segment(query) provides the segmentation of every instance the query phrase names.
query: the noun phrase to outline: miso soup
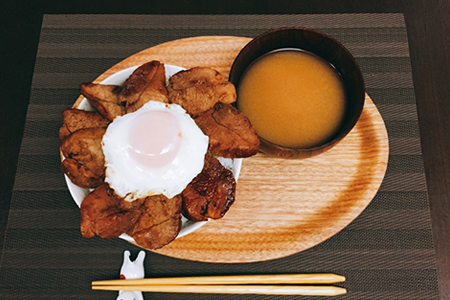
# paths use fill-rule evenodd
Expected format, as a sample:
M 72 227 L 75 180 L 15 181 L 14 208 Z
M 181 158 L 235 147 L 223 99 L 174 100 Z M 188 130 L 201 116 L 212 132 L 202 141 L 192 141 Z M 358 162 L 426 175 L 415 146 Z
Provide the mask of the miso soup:
M 341 76 L 328 62 L 309 52 L 289 49 L 270 53 L 258 59 L 248 67 L 242 76 L 237 88 L 238 97 L 237 106 L 250 120 L 261 138 L 281 146 L 293 148 L 309 148 L 321 145 L 333 137 L 343 123 L 346 108 L 345 91 Z

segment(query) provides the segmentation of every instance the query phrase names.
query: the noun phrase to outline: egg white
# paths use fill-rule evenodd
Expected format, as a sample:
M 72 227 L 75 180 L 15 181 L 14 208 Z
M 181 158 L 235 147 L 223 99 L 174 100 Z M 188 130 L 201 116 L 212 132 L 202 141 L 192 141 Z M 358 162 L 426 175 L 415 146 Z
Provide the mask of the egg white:
M 105 156 L 106 176 L 105 180 L 118 195 L 130 201 L 157 194 L 162 194 L 169 198 L 179 195 L 197 174 L 201 173 L 204 163 L 204 159 L 208 146 L 208 138 L 199 128 L 182 107 L 176 104 L 167 104 L 155 101 L 150 101 L 137 111 L 117 118 L 109 125 L 103 138 L 102 144 L 103 152 Z M 130 155 L 127 149 L 130 124 L 133 119 L 148 111 L 166 111 L 175 116 L 180 125 L 182 141 L 175 159 L 166 165 L 158 168 L 151 168 L 139 165 Z

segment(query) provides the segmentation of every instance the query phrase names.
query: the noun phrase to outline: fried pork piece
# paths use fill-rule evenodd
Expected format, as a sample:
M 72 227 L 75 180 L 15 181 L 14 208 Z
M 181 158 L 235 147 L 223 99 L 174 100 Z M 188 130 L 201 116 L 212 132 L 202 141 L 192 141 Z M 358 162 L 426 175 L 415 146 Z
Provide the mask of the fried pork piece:
M 166 85 L 165 69 L 164 65 L 158 61 L 151 61 L 137 68 L 127 79 L 120 94 L 120 98 L 122 102 L 126 102 L 126 112 L 128 113 L 136 111 L 146 103 L 152 100 L 168 103 L 168 95 Z
M 109 120 L 103 117 L 100 113 L 70 108 L 63 111 L 63 124 L 59 131 L 59 139 L 61 144 L 65 138 L 74 132 L 80 129 L 95 128 L 106 128 L 110 122 Z
M 138 245 L 151 250 L 158 249 L 168 244 L 175 239 L 181 229 L 181 197 L 178 195 L 170 199 L 161 194 L 145 198 L 145 201 L 141 208 L 141 215 L 135 224 L 127 233 L 132 236 Z
M 194 67 L 194 68 L 176 73 L 169 80 L 169 84 L 168 88 L 169 94 L 169 101 L 180 105 L 193 117 L 197 116 L 201 113 L 214 107 L 217 102 L 226 103 L 232 103 L 236 101 L 236 91 L 234 86 L 232 83 L 225 81 L 225 77 L 217 71 L 209 68 L 201 67 Z
M 112 121 L 118 116 L 121 116 L 125 114 L 125 108 L 121 102 L 119 95 L 122 87 L 115 85 L 107 85 L 92 83 L 82 83 L 80 87 L 80 91 L 82 95 L 86 97 L 89 101 L 99 112 L 102 115 L 109 120 Z
M 183 214 L 189 219 L 195 221 L 205 221 L 209 218 L 216 219 L 222 218 L 234 202 L 235 198 L 235 193 L 236 181 L 231 171 L 222 166 L 218 160 L 210 154 L 205 155 L 205 163 L 202 171 L 190 183 L 181 194 L 183 202 L 182 203 Z
M 128 231 L 137 221 L 141 213 L 140 209 L 144 201 L 141 199 L 131 202 L 126 201 L 114 193 L 107 183 L 103 183 L 88 195 L 81 204 L 80 208 L 81 218 L 80 227 L 83 237 L 87 238 L 91 238 L 97 235 L 106 239 L 113 239 Z
M 248 157 L 254 155 L 258 152 L 259 143 L 259 139 L 254 128 L 246 116 L 230 104 L 217 103 L 212 109 L 204 112 L 194 119 L 196 123 L 205 135 L 209 136 L 209 146 L 208 150 L 215 155 L 228 158 L 235 158 Z
M 104 157 L 101 144 L 102 138 L 106 130 L 105 128 L 90 128 L 86 129 L 80 129 L 71 134 L 65 139 L 61 145 L 61 151 L 64 157 L 65 158 L 61 164 L 61 169 L 75 185 L 85 188 L 93 188 L 102 184 L 105 177 Z

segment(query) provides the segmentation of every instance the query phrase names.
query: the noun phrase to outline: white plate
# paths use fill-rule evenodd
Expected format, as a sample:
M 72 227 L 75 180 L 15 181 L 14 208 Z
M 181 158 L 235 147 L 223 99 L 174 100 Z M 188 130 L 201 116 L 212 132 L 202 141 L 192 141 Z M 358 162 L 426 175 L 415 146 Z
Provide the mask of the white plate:
M 103 84 L 122 85 L 125 81 L 139 66 L 134 66 L 115 73 L 101 82 Z M 80 206 L 84 198 L 90 193 L 92 189 L 87 189 L 79 187 L 73 184 L 65 174 L 65 179 L 69 190 L 76 204 Z M 196 230 L 208 222 L 209 221 L 195 222 L 191 221 L 182 216 L 182 227 L 177 237 L 178 238 L 186 235 Z M 224 166 L 232 171 L 237 182 L 237 180 L 241 169 L 242 159 L 235 159 L 219 158 L 219 160 Z M 165 71 L 167 80 L 174 74 L 185 69 L 177 66 L 165 64 Z M 95 109 L 85 97 L 76 108 L 88 111 L 94 111 Z M 130 242 L 134 242 L 133 238 L 126 234 L 123 234 L 119 237 Z

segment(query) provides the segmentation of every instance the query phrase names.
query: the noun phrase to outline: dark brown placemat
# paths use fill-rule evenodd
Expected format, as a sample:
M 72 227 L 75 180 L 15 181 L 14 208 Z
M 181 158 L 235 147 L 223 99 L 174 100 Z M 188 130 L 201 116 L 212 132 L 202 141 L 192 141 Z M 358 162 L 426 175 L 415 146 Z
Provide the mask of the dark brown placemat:
M 402 14 L 332 14 L 328 15 L 223 15 L 219 16 L 119 15 L 46 15 L 43 22 L 23 140 L 13 194 L 0 270 L 0 295 L 2 299 L 115 299 L 118 293 L 90 291 L 91 280 L 117 278 L 122 261 L 122 252 L 128 248 L 135 256 L 140 249 L 122 240 L 83 239 L 79 231 L 79 210 L 71 198 L 60 170 L 57 134 L 61 123 L 61 111 L 72 105 L 78 95 L 79 83 L 92 80 L 119 61 L 143 49 L 171 40 L 193 36 L 224 35 L 253 37 L 270 29 L 282 26 L 298 26 L 311 27 L 328 33 L 343 43 L 356 57 L 364 73 L 368 93 L 380 111 L 385 121 L 390 141 L 390 154 L 387 174 L 379 192 L 366 210 L 353 222 L 337 235 L 309 250 L 278 260 L 245 264 L 213 264 L 180 260 L 148 252 L 145 264 L 147 277 L 234 274 L 333 272 L 346 276 L 348 280 L 343 284 L 348 290 L 348 294 L 334 299 L 438 299 L 437 278 L 428 204 L 406 30 Z M 145 294 L 146 299 L 175 299 L 184 298 L 207 299 L 265 299 L 278 297 L 223 295 L 157 294 Z M 278 296 L 284 299 L 297 297 Z

